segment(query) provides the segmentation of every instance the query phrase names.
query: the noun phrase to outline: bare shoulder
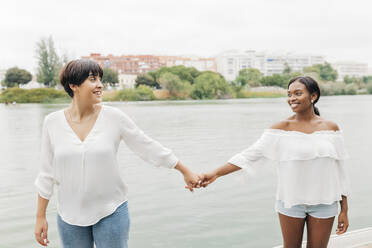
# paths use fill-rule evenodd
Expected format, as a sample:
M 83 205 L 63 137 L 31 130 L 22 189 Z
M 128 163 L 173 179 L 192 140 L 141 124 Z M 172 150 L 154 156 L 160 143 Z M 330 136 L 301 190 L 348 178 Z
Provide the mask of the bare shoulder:
M 276 123 L 271 126 L 270 129 L 274 129 L 287 130 L 289 126 L 290 120 L 283 120 L 281 121 Z
M 340 130 L 338 125 L 334 122 L 329 120 L 323 119 L 318 120 L 322 123 L 320 124 L 325 128 L 323 129 L 329 130 L 338 131 Z
M 338 131 L 340 130 L 338 125 L 334 122 L 332 121 L 326 121 L 328 120 L 325 121 L 328 128 L 329 129 L 334 131 Z

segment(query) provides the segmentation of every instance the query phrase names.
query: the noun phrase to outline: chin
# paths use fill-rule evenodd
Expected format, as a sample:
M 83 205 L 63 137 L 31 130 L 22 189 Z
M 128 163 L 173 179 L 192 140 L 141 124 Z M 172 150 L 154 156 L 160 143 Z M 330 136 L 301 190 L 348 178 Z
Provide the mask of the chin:
M 91 102 L 94 104 L 97 104 L 102 102 L 102 99 L 95 99 Z

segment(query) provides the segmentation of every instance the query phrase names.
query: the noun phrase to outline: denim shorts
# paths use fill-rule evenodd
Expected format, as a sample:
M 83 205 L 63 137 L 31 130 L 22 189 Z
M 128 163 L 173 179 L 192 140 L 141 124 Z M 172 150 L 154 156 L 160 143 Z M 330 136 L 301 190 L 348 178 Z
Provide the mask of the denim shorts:
M 284 202 L 277 200 L 275 206 L 275 211 L 287 216 L 297 218 L 306 218 L 307 215 L 309 215 L 316 218 L 324 219 L 334 217 L 338 214 L 338 203 L 336 200 L 334 203 L 330 204 L 307 205 L 305 204 L 295 205 L 290 208 L 285 208 L 284 206 Z

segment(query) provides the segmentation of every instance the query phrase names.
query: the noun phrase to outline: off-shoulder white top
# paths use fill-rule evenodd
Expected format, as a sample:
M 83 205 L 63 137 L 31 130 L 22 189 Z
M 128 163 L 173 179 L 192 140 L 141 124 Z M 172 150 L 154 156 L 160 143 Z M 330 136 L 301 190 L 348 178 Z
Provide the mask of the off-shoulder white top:
M 58 192 L 57 206 L 58 212 L 64 221 L 73 225 L 86 226 L 94 224 L 104 217 L 109 215 L 115 211 L 117 207 L 127 200 L 127 187 L 120 175 L 119 165 L 116 156 L 119 144 L 123 140 L 127 146 L 144 160 L 156 166 L 172 168 L 177 164 L 178 159 L 171 151 L 147 136 L 140 130 L 128 116 L 118 109 L 103 104 L 94 126 L 83 142 L 79 139 L 69 125 L 64 114 L 64 110 L 59 110 L 48 115 L 44 118 L 41 146 L 41 168 L 35 184 L 41 197 L 49 200 L 52 195 L 54 186 Z
M 307 204 L 311 205 L 322 204 L 331 204 L 335 201 L 341 200 L 341 195 L 348 196 L 350 193 L 349 181 L 344 162 L 348 156 L 345 148 L 343 136 L 341 131 L 319 131 L 309 134 L 296 131 L 287 131 L 276 129 L 266 129 L 262 135 L 253 145 L 230 159 L 230 163 L 248 170 L 255 164 L 259 165 L 267 160 L 276 165 L 278 180 L 276 199 L 284 202 L 286 208 L 299 204 Z

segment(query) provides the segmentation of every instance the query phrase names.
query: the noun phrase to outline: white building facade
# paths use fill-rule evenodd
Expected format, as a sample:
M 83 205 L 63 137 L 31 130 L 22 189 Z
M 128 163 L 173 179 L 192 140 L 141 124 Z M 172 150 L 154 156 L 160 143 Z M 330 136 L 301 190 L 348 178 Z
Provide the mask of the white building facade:
M 160 56 L 160 61 L 164 63 L 167 67 L 177 66 L 182 65 L 186 67 L 193 67 L 200 71 L 211 71 L 215 72 L 217 71 L 217 67 L 215 58 L 203 58 L 195 56 L 186 57 L 172 56 Z
M 219 54 L 216 59 L 217 67 L 217 71 L 223 75 L 227 81 L 231 81 L 235 79 L 241 69 L 252 68 L 257 69 L 266 76 L 269 76 L 275 74 L 281 74 L 285 68 L 286 64 L 290 67 L 292 71 L 302 71 L 303 68 L 309 66 L 316 64 L 323 64 L 325 61 L 323 56 L 317 55 L 312 55 L 288 53 L 257 52 L 253 50 L 242 51 L 236 50 L 232 50 Z
M 336 62 L 331 64 L 333 68 L 337 70 L 338 74 L 338 81 L 342 81 L 343 80 L 345 76 L 362 78 L 361 77 L 369 75 L 369 72 L 368 63 L 361 63 L 349 61 L 342 61 L 344 62 L 339 61 L 341 62 Z
M 122 89 L 135 88 L 135 81 L 137 77 L 137 75 L 133 74 L 120 74 L 118 75 L 119 83 L 119 88 Z

